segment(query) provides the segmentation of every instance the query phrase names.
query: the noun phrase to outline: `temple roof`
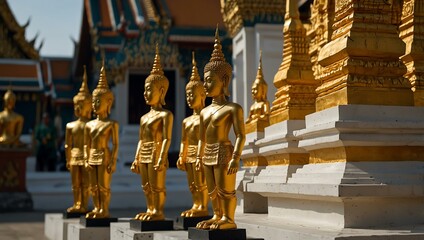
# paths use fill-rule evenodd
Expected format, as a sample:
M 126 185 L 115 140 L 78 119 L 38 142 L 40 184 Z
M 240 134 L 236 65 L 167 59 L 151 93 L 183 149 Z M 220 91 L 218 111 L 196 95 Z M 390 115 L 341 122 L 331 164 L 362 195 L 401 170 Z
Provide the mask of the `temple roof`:
M 123 81 L 126 69 L 130 68 L 145 69 L 150 69 L 155 54 L 155 43 L 159 43 L 162 62 L 165 68 L 179 68 L 184 70 L 189 68 L 191 62 L 190 58 L 192 50 L 201 51 L 205 48 L 205 57 L 210 54 L 210 50 L 213 45 L 214 33 L 217 23 L 221 28 L 220 33 L 225 36 L 225 32 L 221 14 L 219 1 L 182 0 L 178 1 L 166 0 L 119 0 L 115 1 L 95 0 L 85 0 L 80 41 L 76 55 L 77 63 L 73 76 L 82 76 L 82 65 L 87 65 L 87 69 L 92 73 L 98 70 L 100 61 L 104 56 L 109 79 L 115 82 Z M 182 52 L 186 53 L 183 48 L 191 48 L 187 51 L 189 57 L 182 56 Z M 202 53 L 198 53 L 199 59 L 202 59 Z
M 30 41 L 25 40 L 25 29 L 29 24 L 29 20 L 24 26 L 20 26 L 16 20 L 6 0 L 0 0 L 0 58 L 39 59 L 39 49 L 34 48 L 36 37 Z

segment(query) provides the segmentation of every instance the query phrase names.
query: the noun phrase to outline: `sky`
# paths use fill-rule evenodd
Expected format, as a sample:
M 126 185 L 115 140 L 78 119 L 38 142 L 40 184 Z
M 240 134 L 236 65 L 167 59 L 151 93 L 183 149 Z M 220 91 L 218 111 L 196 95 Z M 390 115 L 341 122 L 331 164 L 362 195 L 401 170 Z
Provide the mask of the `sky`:
M 25 24 L 29 19 L 31 20 L 29 25 L 26 29 L 26 38 L 28 41 L 33 39 L 38 34 L 38 35 L 35 45 L 36 49 L 44 39 L 44 43 L 40 53 L 42 57 L 72 57 L 74 52 L 74 44 L 71 38 L 79 41 L 83 7 L 83 0 L 7 0 L 8 3 L 16 19 L 21 26 Z

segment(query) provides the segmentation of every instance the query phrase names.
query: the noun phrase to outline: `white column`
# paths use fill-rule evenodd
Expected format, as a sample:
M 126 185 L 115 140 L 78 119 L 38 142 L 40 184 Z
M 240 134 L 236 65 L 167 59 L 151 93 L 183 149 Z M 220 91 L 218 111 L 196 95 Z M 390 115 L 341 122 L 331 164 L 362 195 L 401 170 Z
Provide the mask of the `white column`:
M 273 84 L 273 79 L 282 61 L 282 44 L 283 38 L 282 29 L 282 25 L 266 24 L 257 24 L 253 27 L 243 27 L 237 35 L 233 39 L 233 72 L 234 78 L 232 84 L 232 100 L 243 107 L 246 119 L 252 102 L 251 89 L 252 84 L 255 79 L 259 61 L 260 50 L 262 50 L 263 71 L 265 80 L 268 84 L 268 99 L 271 103 L 273 101 L 276 90 Z

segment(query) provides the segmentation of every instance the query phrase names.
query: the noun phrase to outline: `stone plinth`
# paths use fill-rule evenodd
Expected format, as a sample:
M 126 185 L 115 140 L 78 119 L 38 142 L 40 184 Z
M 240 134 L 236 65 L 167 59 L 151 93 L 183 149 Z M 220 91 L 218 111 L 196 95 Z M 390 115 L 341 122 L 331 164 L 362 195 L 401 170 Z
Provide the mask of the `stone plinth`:
M 31 195 L 27 192 L 26 183 L 26 159 L 30 153 L 30 150 L 26 148 L 11 148 L 0 146 L 0 212 L 13 211 L 25 211 L 32 210 L 33 206 Z
M 110 238 L 110 228 L 108 227 L 85 227 L 78 223 L 70 223 L 72 224 L 68 224 L 67 235 L 67 239 L 70 240 L 109 240 Z
M 67 233 L 68 225 L 72 223 L 73 224 L 78 223 L 80 219 L 63 219 L 63 214 L 59 213 L 53 213 L 49 214 L 45 214 L 44 228 L 44 232 L 46 237 L 51 240 L 64 240 L 68 239 L 67 237 Z
M 110 240 L 153 240 L 151 239 L 158 240 L 188 240 L 188 235 L 187 231 L 170 231 L 148 232 L 143 232 L 135 231 L 130 229 L 130 224 L 127 222 L 123 223 L 119 222 L 117 223 L 111 223 L 110 232 L 111 236 Z

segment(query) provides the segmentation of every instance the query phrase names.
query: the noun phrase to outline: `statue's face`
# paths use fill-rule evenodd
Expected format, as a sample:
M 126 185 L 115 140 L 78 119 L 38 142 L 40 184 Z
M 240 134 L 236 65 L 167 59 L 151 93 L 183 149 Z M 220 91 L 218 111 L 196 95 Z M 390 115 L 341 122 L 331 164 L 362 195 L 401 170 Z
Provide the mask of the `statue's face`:
M 204 78 L 204 88 L 207 96 L 210 97 L 214 97 L 219 95 L 223 92 L 223 88 L 225 87 L 223 82 L 218 75 L 210 71 L 209 71 L 205 73 Z
M 147 82 L 145 83 L 144 96 L 146 104 L 150 105 L 154 105 L 160 103 L 160 99 L 161 95 L 160 89 L 154 84 L 151 83 L 153 82 Z
M 253 99 L 257 100 L 261 99 L 261 96 L 262 98 L 264 93 L 263 86 L 260 85 L 260 84 L 255 81 L 252 87 L 251 91 Z
M 108 99 L 105 98 L 103 94 L 99 95 L 93 96 L 92 104 L 92 108 L 95 114 L 100 114 L 108 111 L 109 103 Z
M 13 96 L 8 95 L 4 97 L 4 104 L 5 108 L 7 108 L 9 110 L 13 110 L 15 106 L 15 98 L 11 97 Z
M 188 106 L 193 109 L 195 108 L 202 107 L 202 97 L 200 91 L 196 91 L 195 87 L 192 87 L 186 91 L 186 98 Z
M 75 116 L 80 117 L 90 117 L 92 107 L 90 103 L 86 101 L 76 101 L 78 102 L 74 102 L 74 112 Z

